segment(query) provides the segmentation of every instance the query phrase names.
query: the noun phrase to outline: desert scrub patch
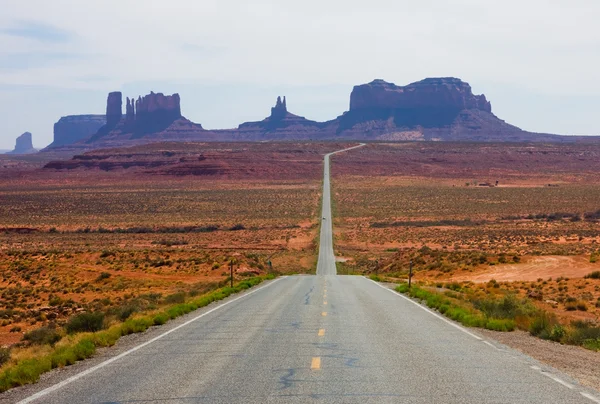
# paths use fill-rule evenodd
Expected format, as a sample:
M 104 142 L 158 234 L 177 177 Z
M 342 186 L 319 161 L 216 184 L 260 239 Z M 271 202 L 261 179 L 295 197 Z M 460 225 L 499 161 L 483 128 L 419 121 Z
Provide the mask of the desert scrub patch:
M 477 327 L 500 331 L 513 331 L 516 326 L 514 319 L 510 318 L 498 318 L 488 315 L 480 310 L 476 309 L 471 303 L 440 293 L 428 290 L 415 286 L 409 289 L 407 284 L 404 283 L 399 285 L 396 289 L 399 293 L 407 294 L 411 297 L 424 301 L 429 307 L 437 310 L 445 316 L 462 324 L 469 327 Z
M 65 326 L 67 333 L 71 334 L 81 332 L 95 332 L 101 330 L 104 326 L 104 320 L 105 316 L 104 313 L 97 312 L 95 313 L 81 313 L 71 317 Z
M 71 331 L 83 333 L 68 336 L 61 340 L 53 348 L 42 350 L 34 359 L 30 356 L 16 361 L 13 365 L 6 364 L 0 374 L 0 393 L 14 387 L 34 383 L 39 380 L 40 375 L 55 368 L 70 365 L 76 362 L 93 356 L 98 347 L 106 347 L 114 345 L 120 337 L 134 333 L 144 332 L 152 326 L 165 324 L 169 319 L 175 318 L 216 301 L 259 284 L 265 279 L 273 279 L 275 275 L 271 274 L 265 277 L 257 277 L 248 279 L 236 284 L 233 288 L 225 287 L 194 298 L 191 301 L 164 308 L 157 313 L 140 315 L 114 325 L 107 329 L 91 332 L 90 329 L 97 328 L 104 324 L 104 313 L 82 313 L 72 317 L 67 325 L 71 324 Z

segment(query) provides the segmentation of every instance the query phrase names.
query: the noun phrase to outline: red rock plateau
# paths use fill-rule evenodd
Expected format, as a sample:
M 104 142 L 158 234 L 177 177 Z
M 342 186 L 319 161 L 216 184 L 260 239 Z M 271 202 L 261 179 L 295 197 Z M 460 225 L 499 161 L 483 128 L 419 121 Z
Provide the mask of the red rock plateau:
M 55 171 L 63 173 L 71 173 L 76 177 L 87 178 L 95 172 L 116 172 L 137 177 L 146 175 L 185 176 L 203 176 L 213 178 L 293 179 L 320 178 L 323 154 L 346 147 L 346 144 L 334 143 L 262 143 L 172 142 L 163 142 L 113 149 L 94 150 L 74 157 L 65 161 L 53 161 L 45 165 L 43 172 L 48 173 Z M 81 177 L 83 171 L 86 175 Z

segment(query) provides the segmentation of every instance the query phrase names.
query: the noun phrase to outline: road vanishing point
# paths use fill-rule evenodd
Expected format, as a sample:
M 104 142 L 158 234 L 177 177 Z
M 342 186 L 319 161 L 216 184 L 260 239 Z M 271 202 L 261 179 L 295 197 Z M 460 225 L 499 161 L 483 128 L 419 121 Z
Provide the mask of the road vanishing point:
M 319 257 L 316 275 L 281 277 L 240 295 L 202 309 L 118 344 L 91 359 L 45 375 L 38 384 L 13 390 L 0 396 L 0 402 L 41 403 L 161 403 L 445 403 L 600 403 L 598 392 L 583 387 L 567 376 L 509 348 L 479 336 L 475 330 L 466 329 L 384 286 L 360 276 L 337 276 L 333 246 L 329 163 L 332 153 L 325 156 Z M 335 153 L 351 152 L 352 147 Z

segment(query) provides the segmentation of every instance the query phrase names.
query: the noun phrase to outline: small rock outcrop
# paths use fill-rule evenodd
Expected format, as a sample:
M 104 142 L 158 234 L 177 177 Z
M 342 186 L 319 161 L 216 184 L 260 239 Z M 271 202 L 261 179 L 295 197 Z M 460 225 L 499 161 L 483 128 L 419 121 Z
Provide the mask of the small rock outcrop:
M 71 115 L 69 116 L 61 117 L 59 121 L 54 124 L 54 138 L 53 142 L 48 148 L 62 147 L 70 145 L 86 139 L 95 134 L 100 128 L 106 124 L 106 119 L 105 115 Z
M 15 149 L 9 154 L 30 154 L 38 152 L 33 146 L 32 139 L 32 135 L 30 132 L 26 132 L 16 138 L 16 142 Z
M 271 139 L 304 139 L 309 138 L 321 128 L 322 124 L 288 112 L 286 97 L 278 96 L 275 106 L 271 108 L 271 112 L 270 116 L 261 121 L 253 122 L 247 122 L 240 125 L 237 130 L 231 133 L 221 132 L 226 136 L 230 136 L 236 139 L 256 140 Z

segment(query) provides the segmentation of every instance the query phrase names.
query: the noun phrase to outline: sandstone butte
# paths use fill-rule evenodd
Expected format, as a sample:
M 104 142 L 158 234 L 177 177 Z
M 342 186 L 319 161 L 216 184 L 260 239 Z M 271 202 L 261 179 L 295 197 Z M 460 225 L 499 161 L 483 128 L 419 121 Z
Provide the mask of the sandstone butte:
M 16 138 L 16 143 L 15 147 L 13 151 L 9 152 L 9 154 L 30 154 L 38 152 L 33 146 L 32 139 L 32 135 L 30 132 L 26 132 Z
M 110 92 L 107 101 L 105 124 L 86 136 L 65 136 L 62 128 L 66 125 L 67 117 L 61 119 L 55 126 L 55 140 L 51 147 L 60 146 L 80 150 L 130 145 L 161 141 L 239 141 L 314 140 L 373 140 L 396 141 L 410 140 L 443 141 L 522 142 L 597 142 L 599 137 L 586 137 L 564 136 L 528 132 L 507 123 L 493 114 L 491 104 L 484 95 L 474 95 L 469 84 L 457 78 L 430 78 L 405 86 L 399 86 L 379 79 L 366 84 L 355 86 L 351 93 L 349 110 L 336 118 L 326 122 L 316 122 L 288 112 L 287 98 L 278 97 L 270 115 L 261 121 L 241 123 L 236 129 L 220 130 L 206 130 L 182 116 L 179 94 L 167 95 L 152 92 L 146 96 L 126 99 L 125 115 L 123 116 L 123 101 L 121 92 Z M 78 121 L 83 129 L 77 133 L 88 132 L 100 120 L 94 115 L 85 115 Z M 75 118 L 69 117 L 71 129 Z

